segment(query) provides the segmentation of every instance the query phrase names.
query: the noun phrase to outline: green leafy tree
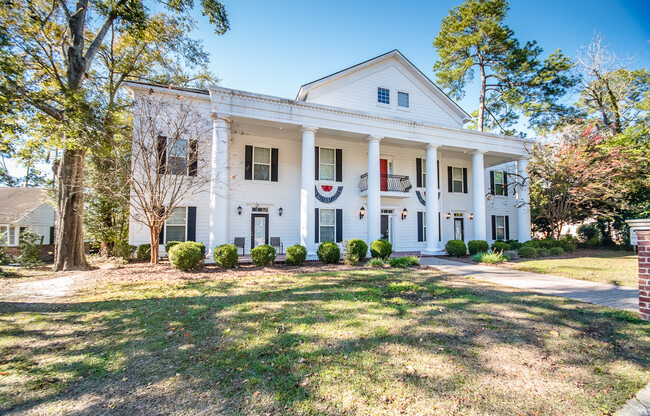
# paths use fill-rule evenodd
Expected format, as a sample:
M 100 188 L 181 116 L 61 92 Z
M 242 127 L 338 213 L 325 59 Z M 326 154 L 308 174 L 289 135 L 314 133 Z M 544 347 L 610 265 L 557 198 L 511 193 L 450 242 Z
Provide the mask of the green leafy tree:
M 46 138 L 51 148 L 61 149 L 61 156 L 54 165 L 58 189 L 57 202 L 58 221 L 54 270 L 88 268 L 83 248 L 83 210 L 84 170 L 88 153 L 96 142 L 104 133 L 106 104 L 96 86 L 91 81 L 98 66 L 96 57 L 108 41 L 108 33 L 127 33 L 137 37 L 152 21 L 151 9 L 164 9 L 164 14 L 190 27 L 195 27 L 191 14 L 194 7 L 193 0 L 162 1 L 120 0 L 108 2 L 101 0 L 80 0 L 73 2 L 62 0 L 51 2 L 37 1 L 4 3 L 0 8 L 0 47 L 0 95 L 5 94 L 15 100 L 14 108 L 18 108 L 23 119 L 38 127 L 40 138 Z M 202 0 L 201 9 L 219 35 L 229 29 L 225 6 L 219 0 Z M 5 107 L 0 107 L 4 114 L 12 112 Z M 163 36 L 166 28 L 157 34 Z M 18 58 L 10 60 L 11 55 Z
M 437 50 L 439 58 L 434 67 L 439 84 L 449 92 L 452 97 L 460 99 L 464 96 L 466 85 L 474 80 L 475 70 L 479 71 L 480 87 L 475 127 L 480 131 L 498 128 L 505 133 L 513 134 L 515 130 L 509 129 L 518 121 L 520 111 L 527 116 L 530 126 L 541 128 L 572 110 L 557 102 L 579 81 L 569 73 L 574 63 L 558 50 L 541 60 L 543 50 L 533 41 L 522 45 L 508 26 L 503 24 L 510 4 L 505 0 L 467 0 L 461 5 L 454 7 L 442 22 L 440 30 L 433 44 Z

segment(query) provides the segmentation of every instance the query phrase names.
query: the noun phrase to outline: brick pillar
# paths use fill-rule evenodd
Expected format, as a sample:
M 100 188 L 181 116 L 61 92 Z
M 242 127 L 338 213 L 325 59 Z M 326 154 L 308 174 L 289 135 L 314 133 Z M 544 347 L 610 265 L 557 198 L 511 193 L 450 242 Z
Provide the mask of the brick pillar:
M 639 313 L 641 318 L 645 320 L 650 320 L 650 230 L 637 230 L 636 233 L 638 241 L 638 268 L 639 290 Z

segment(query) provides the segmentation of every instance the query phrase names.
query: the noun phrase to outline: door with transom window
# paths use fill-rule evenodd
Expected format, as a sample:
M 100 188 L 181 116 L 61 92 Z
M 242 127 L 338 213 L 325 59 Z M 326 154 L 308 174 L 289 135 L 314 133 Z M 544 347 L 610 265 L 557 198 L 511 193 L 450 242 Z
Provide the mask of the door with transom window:
M 263 244 L 268 244 L 269 236 L 269 217 L 268 213 L 251 213 L 251 249 Z

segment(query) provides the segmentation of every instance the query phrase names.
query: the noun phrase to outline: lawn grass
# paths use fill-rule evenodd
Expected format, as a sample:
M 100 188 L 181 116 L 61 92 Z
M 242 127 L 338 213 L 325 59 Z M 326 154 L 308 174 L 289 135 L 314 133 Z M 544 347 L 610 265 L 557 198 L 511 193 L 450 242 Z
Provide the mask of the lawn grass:
M 599 282 L 632 287 L 638 287 L 637 262 L 637 255 L 624 251 L 603 250 L 597 251 L 591 250 L 586 252 L 578 251 L 577 257 L 567 258 L 550 258 L 516 262 L 511 267 L 518 270 L 557 275 L 577 279 Z
M 209 272 L 183 274 L 183 278 L 170 278 L 171 273 L 154 268 L 123 280 L 103 278 L 68 303 L 40 304 L 0 303 L 0 413 L 87 415 L 103 414 L 348 415 L 594 415 L 611 414 L 650 379 L 650 326 L 628 312 L 501 288 L 423 268 L 402 270 L 368 269 L 302 274 L 283 272 L 249 275 Z

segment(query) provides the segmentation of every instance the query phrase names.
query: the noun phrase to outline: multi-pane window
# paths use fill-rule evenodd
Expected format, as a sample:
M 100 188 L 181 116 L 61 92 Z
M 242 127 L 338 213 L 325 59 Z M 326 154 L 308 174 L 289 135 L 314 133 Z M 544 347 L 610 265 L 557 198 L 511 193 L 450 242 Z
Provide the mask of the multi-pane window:
M 335 241 L 336 218 L 334 209 L 319 209 L 320 242 L 329 241 Z
M 8 226 L 0 226 L 0 244 L 6 245 L 10 245 L 11 243 L 9 239 L 9 235 Z
M 497 240 L 505 240 L 506 238 L 505 225 L 505 216 L 495 216 L 495 227 L 496 231 L 495 235 Z
M 165 223 L 166 228 L 165 231 L 165 242 L 174 241 L 180 241 L 182 242 L 186 240 L 187 218 L 187 211 L 186 207 L 178 207 L 173 210 L 171 214 L 168 218 Z
M 390 96 L 389 89 L 380 87 L 378 87 L 378 103 L 386 104 L 390 104 Z
M 420 159 L 421 161 L 421 174 L 422 178 L 421 183 L 422 183 L 422 187 L 426 187 L 426 159 Z
M 494 174 L 494 194 L 497 195 L 503 195 L 505 194 L 505 190 L 504 183 L 505 185 L 504 176 L 504 172 L 500 171 L 495 171 Z
M 409 94 L 404 92 L 398 92 L 398 106 L 401 107 L 405 108 L 409 108 Z
M 271 161 L 271 149 L 269 148 L 254 147 L 253 152 L 253 178 L 256 180 L 263 180 L 268 181 L 270 177 Z
M 168 145 L 168 155 L 167 168 L 169 173 L 174 174 L 185 174 L 187 171 L 188 162 L 189 142 L 185 139 L 177 139 L 172 141 Z
M 454 167 L 452 169 L 452 189 L 454 193 L 462 193 L 463 191 L 463 172 L 462 168 Z
M 319 178 L 322 180 L 335 180 L 335 170 L 336 160 L 335 149 L 320 148 L 319 163 Z

